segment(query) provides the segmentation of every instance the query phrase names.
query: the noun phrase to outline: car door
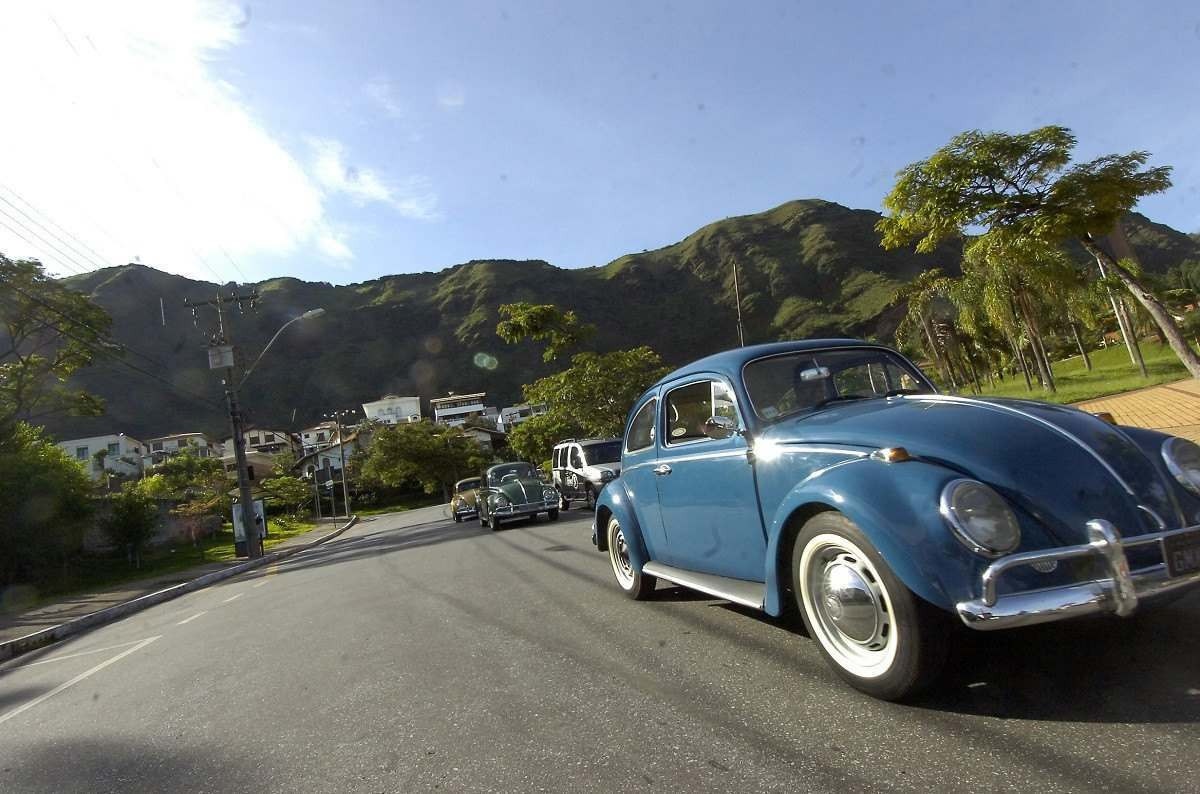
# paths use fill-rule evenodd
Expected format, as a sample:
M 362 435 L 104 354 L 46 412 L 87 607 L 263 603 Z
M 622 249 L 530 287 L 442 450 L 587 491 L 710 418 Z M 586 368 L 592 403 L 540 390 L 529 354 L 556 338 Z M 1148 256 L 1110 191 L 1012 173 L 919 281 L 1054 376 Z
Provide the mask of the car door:
M 753 581 L 763 581 L 766 537 L 758 507 L 754 473 L 748 454 L 743 421 L 730 385 L 721 378 L 709 376 L 673 387 L 663 395 L 659 428 L 662 441 L 656 476 L 664 531 L 677 565 L 691 570 Z M 705 422 L 714 415 L 734 420 L 737 431 L 725 438 L 710 438 L 703 430 Z
M 658 449 L 656 412 L 658 401 L 652 396 L 639 405 L 625 437 L 622 458 L 622 476 L 619 480 L 629 495 L 630 503 L 640 527 L 647 551 L 652 559 L 674 564 L 664 535 L 658 499 L 657 478 L 653 470 L 657 463 Z
M 587 482 L 582 472 L 584 465 L 581 446 L 577 444 L 573 444 L 570 448 L 568 462 L 568 466 L 571 473 L 569 476 L 576 498 L 583 498 L 586 493 L 586 488 Z

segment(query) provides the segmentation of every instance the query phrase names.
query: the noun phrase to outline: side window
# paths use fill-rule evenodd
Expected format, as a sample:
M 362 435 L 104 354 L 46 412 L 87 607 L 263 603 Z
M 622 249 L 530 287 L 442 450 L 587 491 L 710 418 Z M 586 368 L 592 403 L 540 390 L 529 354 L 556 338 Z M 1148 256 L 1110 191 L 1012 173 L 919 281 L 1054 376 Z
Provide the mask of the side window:
M 654 442 L 655 413 L 657 400 L 652 398 L 639 410 L 630 426 L 625 448 L 627 452 L 637 451 L 652 446 Z
M 666 397 L 665 410 L 667 445 L 708 438 L 704 432 L 704 425 L 711 416 L 724 416 L 740 424 L 733 395 L 723 382 L 716 381 L 702 381 L 674 389 Z
M 579 469 L 583 467 L 583 461 L 580 449 L 578 446 L 572 446 L 570 452 L 570 464 L 571 468 Z

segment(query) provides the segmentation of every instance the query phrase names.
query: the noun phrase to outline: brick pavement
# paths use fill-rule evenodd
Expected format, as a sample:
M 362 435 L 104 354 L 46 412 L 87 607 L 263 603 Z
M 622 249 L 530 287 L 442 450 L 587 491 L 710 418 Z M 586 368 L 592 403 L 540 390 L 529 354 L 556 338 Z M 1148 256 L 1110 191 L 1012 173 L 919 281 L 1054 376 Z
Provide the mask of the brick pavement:
M 1187 438 L 1200 443 L 1200 381 L 1188 379 L 1079 403 L 1076 407 L 1095 412 L 1106 411 L 1112 414 L 1118 423 L 1154 429 Z

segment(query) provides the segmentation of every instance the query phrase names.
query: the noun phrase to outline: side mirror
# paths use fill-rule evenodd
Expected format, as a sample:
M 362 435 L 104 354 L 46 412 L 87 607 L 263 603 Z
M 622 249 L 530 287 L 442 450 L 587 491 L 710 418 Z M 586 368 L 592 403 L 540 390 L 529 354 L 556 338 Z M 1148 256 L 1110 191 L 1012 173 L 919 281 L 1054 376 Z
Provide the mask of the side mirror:
M 725 439 L 735 435 L 738 431 L 736 422 L 728 417 L 715 415 L 708 418 L 702 426 L 702 431 L 707 438 L 716 439 Z
M 610 469 L 605 468 L 600 470 L 600 477 L 602 482 L 606 483 L 612 480 L 616 477 L 615 473 Z

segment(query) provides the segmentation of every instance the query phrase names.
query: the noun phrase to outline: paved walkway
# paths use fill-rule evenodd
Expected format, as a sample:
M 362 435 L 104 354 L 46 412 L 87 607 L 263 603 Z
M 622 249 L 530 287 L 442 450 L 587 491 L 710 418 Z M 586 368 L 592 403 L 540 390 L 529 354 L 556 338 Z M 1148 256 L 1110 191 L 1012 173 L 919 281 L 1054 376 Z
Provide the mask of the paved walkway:
M 1154 429 L 1180 436 L 1200 443 L 1200 381 L 1189 379 L 1079 403 L 1077 407 L 1093 412 L 1106 411 L 1112 414 L 1118 423 Z
M 244 561 L 244 559 L 210 563 L 162 575 L 127 582 L 96 592 L 79 594 L 41 605 L 31 610 L 15 614 L 0 615 L 0 642 L 11 640 L 138 597 L 172 586 Z M 345 520 L 339 520 L 333 523 L 322 523 L 311 531 L 287 540 L 271 548 L 271 552 L 311 542 L 340 525 Z

